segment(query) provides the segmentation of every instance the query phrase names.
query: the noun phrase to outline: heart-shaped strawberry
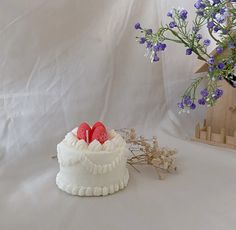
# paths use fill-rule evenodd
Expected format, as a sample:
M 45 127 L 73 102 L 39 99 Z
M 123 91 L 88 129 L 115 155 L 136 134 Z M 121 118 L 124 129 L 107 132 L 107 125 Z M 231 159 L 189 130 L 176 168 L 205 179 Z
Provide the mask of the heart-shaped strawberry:
M 105 125 L 101 122 L 99 121 L 98 121 L 95 123 L 94 124 L 92 128 L 92 133 L 95 129 L 96 128 L 99 126 L 101 126 L 105 128 L 106 129 Z
M 81 140 L 82 139 L 86 141 L 88 143 L 90 142 L 90 138 L 92 133 L 91 128 L 86 122 L 82 122 L 77 131 L 77 138 Z
M 106 141 L 108 140 L 108 135 L 105 127 L 103 126 L 97 126 L 93 131 L 91 138 L 91 142 L 96 139 L 98 141 L 102 144 Z

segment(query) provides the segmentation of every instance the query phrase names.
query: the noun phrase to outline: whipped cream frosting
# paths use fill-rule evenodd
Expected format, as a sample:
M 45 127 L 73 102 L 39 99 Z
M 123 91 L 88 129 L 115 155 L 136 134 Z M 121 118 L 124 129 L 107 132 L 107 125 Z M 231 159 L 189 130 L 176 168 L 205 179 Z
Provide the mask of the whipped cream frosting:
M 72 147 L 76 149 L 86 151 L 86 150 L 94 152 L 108 151 L 109 152 L 114 151 L 115 149 L 123 147 L 126 144 L 121 135 L 116 132 L 114 131 L 116 130 L 111 130 L 108 135 L 109 136 L 109 140 L 105 141 L 102 145 L 99 141 L 95 140 L 88 144 L 83 140 L 79 140 L 76 135 L 77 129 L 78 128 L 75 128 L 65 136 L 65 138 L 63 142 L 68 146 Z

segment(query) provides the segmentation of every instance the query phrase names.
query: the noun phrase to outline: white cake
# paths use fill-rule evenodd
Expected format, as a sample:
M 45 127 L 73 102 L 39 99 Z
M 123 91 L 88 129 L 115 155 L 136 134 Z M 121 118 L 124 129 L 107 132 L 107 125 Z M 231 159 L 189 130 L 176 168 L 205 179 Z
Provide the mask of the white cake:
M 75 129 L 68 133 L 63 141 L 57 145 L 57 154 L 60 170 L 56 178 L 56 185 L 62 190 L 72 195 L 87 196 L 104 196 L 118 191 L 126 187 L 129 179 L 129 174 L 126 165 L 127 160 L 126 153 L 126 144 L 123 138 L 112 129 L 109 133 L 109 140 L 102 144 L 96 140 L 92 141 L 89 145 L 83 140 L 79 140 L 76 135 L 77 129 Z

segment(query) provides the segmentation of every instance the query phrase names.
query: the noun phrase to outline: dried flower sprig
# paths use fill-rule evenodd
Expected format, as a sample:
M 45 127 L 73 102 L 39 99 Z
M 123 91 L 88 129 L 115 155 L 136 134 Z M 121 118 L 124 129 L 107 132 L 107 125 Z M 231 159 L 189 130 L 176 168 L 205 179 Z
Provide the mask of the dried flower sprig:
M 127 129 L 123 129 L 117 130 L 122 136 L 126 141 L 129 147 L 128 147 L 132 155 L 133 156 L 129 157 L 127 163 L 133 167 L 136 171 L 141 172 L 134 166 L 139 165 L 149 165 L 153 167 L 157 172 L 160 179 L 164 179 L 164 178 L 167 173 L 171 173 L 177 170 L 177 168 L 175 164 L 175 160 L 176 150 L 172 150 L 165 147 L 159 147 L 157 139 L 155 136 L 151 139 L 146 139 L 142 136 L 137 136 L 135 129 Z

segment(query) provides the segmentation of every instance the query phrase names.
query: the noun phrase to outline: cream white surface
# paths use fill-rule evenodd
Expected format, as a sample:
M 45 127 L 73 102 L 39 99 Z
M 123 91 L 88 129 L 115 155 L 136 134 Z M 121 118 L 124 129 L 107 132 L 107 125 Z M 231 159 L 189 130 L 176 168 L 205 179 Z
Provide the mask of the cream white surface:
M 165 230 L 200 230 L 207 230 L 211 229 L 218 230 L 233 230 L 236 224 L 235 211 L 236 201 L 235 197 L 236 191 L 235 177 L 236 173 L 236 152 L 219 149 L 213 147 L 181 140 L 159 132 L 160 144 L 175 147 L 179 150 L 177 161 L 179 169 L 178 174 L 169 176 L 163 181 L 159 181 L 153 169 L 143 168 L 141 174 L 129 167 L 130 179 L 128 188 L 112 196 L 84 198 L 75 196 L 69 196 L 65 193 L 60 191 L 55 185 L 55 176 L 58 170 L 58 164 L 56 160 L 52 160 L 49 155 L 42 155 L 38 151 L 36 157 L 31 155 L 26 158 L 21 158 L 7 165 L 1 165 L 1 188 L 0 192 L 1 198 L 1 207 L 0 223 L 1 229 L 14 230 L 21 229 L 52 230 L 50 229 L 67 230 L 85 229 L 96 230 L 112 229 L 117 230 L 126 230 L 128 225 L 138 230 L 159 228 Z M 16 171 L 11 169 L 21 169 Z
M 113 130 L 109 133 L 109 139 L 104 144 L 100 144 L 96 139 L 89 144 L 88 144 L 83 140 L 78 140 L 75 134 L 77 129 L 72 130 L 74 131 L 68 133 L 63 140 L 57 146 L 57 156 L 60 170 L 56 177 L 56 185 L 62 190 L 72 195 L 85 196 L 105 196 L 123 189 L 127 186 L 129 178 L 129 173 L 127 167 L 127 148 L 126 143 L 121 136 Z
M 59 0 L 55 1 L 41 0 L 0 0 L 0 178 L 0 230 L 50 230 L 54 229 L 59 230 L 101 230 L 153 229 L 170 230 L 234 230 L 236 225 L 235 209 L 236 205 L 236 154 L 232 151 L 223 150 L 179 139 L 185 136 L 191 137 L 194 117 L 201 117 L 203 113 L 187 116 L 176 116 L 176 98 L 180 96 L 192 77 L 195 57 L 185 57 L 185 49 L 178 45 L 169 45 L 161 62 L 152 66 L 143 56 L 145 51 L 135 41 L 136 31 L 133 30 L 133 24 L 138 21 L 155 29 L 160 21 L 167 22 L 166 12 L 174 6 L 182 6 L 190 9 L 195 0 L 98 0 Z M 86 120 L 91 123 L 100 119 L 104 120 L 108 126 L 116 128 L 127 127 L 137 127 L 141 134 L 154 134 L 161 138 L 160 144 L 178 148 L 179 152 L 178 156 L 179 172 L 163 181 L 158 181 L 153 170 L 144 170 L 140 174 L 130 168 L 130 180 L 128 188 L 114 195 L 101 198 L 82 198 L 70 196 L 58 190 L 55 184 L 55 177 L 58 170 L 58 162 L 50 157 L 56 153 L 56 147 L 66 132 Z M 163 117 L 168 121 L 163 124 L 164 136 L 159 128 Z M 167 108 L 172 111 L 167 114 Z

